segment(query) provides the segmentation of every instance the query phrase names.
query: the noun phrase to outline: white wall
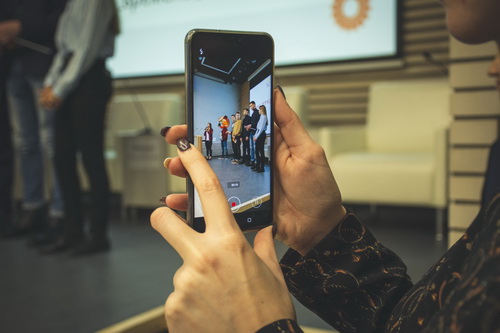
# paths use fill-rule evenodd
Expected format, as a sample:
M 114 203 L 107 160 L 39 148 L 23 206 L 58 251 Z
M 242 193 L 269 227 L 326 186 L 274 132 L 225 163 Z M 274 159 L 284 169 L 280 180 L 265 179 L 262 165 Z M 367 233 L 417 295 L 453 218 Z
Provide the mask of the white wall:
M 235 114 L 239 109 L 240 90 L 241 86 L 237 84 L 224 84 L 201 77 L 195 75 L 194 80 L 194 110 L 201 110 L 201 112 L 196 113 L 194 119 L 195 135 L 202 135 L 207 124 L 209 121 L 214 129 L 214 142 L 220 141 L 219 136 L 220 130 L 217 130 L 218 118 L 226 114 L 230 118 L 230 114 Z

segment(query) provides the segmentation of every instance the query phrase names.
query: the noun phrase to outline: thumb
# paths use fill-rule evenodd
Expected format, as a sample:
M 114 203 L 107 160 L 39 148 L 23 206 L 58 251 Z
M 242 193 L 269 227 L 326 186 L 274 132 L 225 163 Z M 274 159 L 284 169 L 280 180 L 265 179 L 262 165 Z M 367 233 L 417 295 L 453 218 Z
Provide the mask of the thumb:
M 254 239 L 254 250 L 256 253 L 271 271 L 276 278 L 283 283 L 286 284 L 277 258 L 274 243 L 272 232 L 272 225 L 259 231 L 256 235 Z

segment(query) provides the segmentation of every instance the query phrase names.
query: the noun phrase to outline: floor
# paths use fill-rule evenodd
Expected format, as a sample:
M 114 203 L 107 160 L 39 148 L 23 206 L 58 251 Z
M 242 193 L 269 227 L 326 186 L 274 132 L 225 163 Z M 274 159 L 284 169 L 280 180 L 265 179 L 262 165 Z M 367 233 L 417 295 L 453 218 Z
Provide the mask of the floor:
M 113 249 L 108 253 L 75 259 L 64 255 L 41 256 L 36 250 L 26 247 L 24 239 L 0 240 L 0 332 L 16 333 L 31 332 L 69 332 L 74 333 L 92 332 L 163 304 L 167 296 L 172 290 L 172 277 L 182 261 L 175 252 L 149 225 L 149 211 L 139 211 L 136 221 L 124 221 L 120 218 L 118 204 L 110 228 Z M 369 218 L 367 206 L 351 207 L 368 225 L 379 240 L 399 254 L 409 267 L 409 274 L 415 281 L 446 251 L 446 243 L 434 241 L 433 216 L 432 212 L 420 209 L 399 209 L 388 207 L 379 207 L 376 221 Z M 321 328 L 330 328 L 327 324 L 299 304 L 296 305 L 299 324 Z M 282 254 L 287 249 L 283 246 L 278 246 L 278 253 Z
M 236 198 L 238 205 L 269 193 L 270 191 L 270 180 L 269 165 L 265 165 L 265 171 L 261 173 L 256 173 L 249 167 L 242 164 L 231 164 L 231 158 L 221 159 L 216 157 L 208 162 L 220 179 L 226 195 L 228 198 Z

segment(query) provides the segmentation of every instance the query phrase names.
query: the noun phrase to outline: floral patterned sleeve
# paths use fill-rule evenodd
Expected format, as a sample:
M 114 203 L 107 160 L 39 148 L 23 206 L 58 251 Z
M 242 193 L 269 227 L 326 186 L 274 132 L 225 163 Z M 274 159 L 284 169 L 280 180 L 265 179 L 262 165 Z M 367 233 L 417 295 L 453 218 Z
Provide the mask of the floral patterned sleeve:
M 406 271 L 406 267 L 399 257 L 376 240 L 372 234 L 359 222 L 355 215 L 349 213 L 330 234 L 325 237 L 319 244 L 304 256 L 290 248 L 281 261 L 281 266 L 290 291 L 294 297 L 332 326 L 342 332 L 375 332 L 383 330 L 394 307 L 403 296 L 412 286 L 412 282 Z
M 294 320 L 288 319 L 283 319 L 272 323 L 262 328 L 255 333 L 303 333 L 303 331 Z

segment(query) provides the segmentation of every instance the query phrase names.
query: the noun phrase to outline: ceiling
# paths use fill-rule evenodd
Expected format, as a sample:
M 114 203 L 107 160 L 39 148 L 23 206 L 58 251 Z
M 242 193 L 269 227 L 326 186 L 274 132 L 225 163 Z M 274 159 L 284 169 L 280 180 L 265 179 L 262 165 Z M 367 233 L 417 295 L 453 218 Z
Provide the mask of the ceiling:
M 266 60 L 261 60 L 244 58 L 227 56 L 225 57 L 214 57 L 208 58 L 200 55 L 195 61 L 195 73 L 201 73 L 201 76 L 215 78 L 226 83 L 233 84 L 231 83 L 241 84 L 248 80 L 248 79 Z

